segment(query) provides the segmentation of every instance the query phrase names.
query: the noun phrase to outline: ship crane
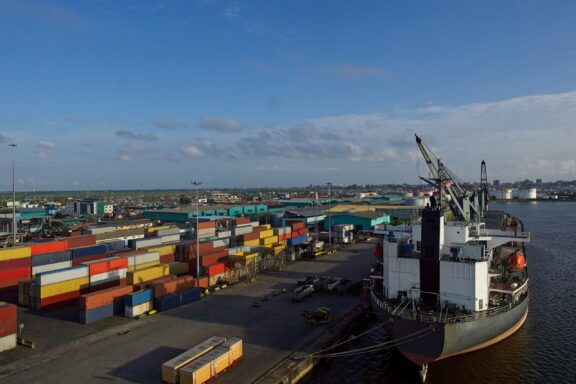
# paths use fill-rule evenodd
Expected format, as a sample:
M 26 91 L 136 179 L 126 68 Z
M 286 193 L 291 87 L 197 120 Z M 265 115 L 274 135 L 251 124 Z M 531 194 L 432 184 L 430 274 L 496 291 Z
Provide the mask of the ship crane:
M 476 221 L 483 217 L 484 213 L 487 208 L 484 202 L 483 193 L 469 192 L 462 187 L 463 181 L 454 174 L 451 170 L 447 168 L 437 156 L 422 142 L 421 138 L 416 135 L 416 141 L 423 156 L 430 170 L 432 177 L 428 179 L 420 177 L 424 181 L 438 188 L 440 196 L 438 204 L 441 209 L 443 202 L 442 195 L 451 196 L 446 200 L 451 211 L 457 220 L 468 222 Z

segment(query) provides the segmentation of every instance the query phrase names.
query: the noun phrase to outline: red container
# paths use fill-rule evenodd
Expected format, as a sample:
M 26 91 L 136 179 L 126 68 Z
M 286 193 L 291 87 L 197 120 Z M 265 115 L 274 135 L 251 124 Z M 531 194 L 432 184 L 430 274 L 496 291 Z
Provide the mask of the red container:
M 303 221 L 291 221 L 286 223 L 291 227 L 293 231 L 296 230 L 300 229 L 305 228 L 305 225 Z
M 22 258 L 20 259 L 14 259 L 10 260 L 0 261 L 0 274 L 2 271 L 6 271 L 19 268 L 23 268 L 26 267 L 31 268 L 31 259 L 29 258 Z
M 161 255 L 160 258 L 160 263 L 165 263 L 163 264 L 171 263 L 175 261 L 175 258 L 174 254 L 170 254 L 166 255 Z
M 307 233 L 309 233 L 309 229 L 307 228 L 303 228 L 299 230 L 299 235 L 309 234 Z
M 16 279 L 23 279 L 30 278 L 31 276 L 31 269 L 28 265 L 28 267 L 22 267 L 10 269 L 8 270 L 0 271 L 0 287 L 2 284 L 3 280 Z
M 144 282 L 140 283 L 134 285 L 134 291 L 138 291 L 144 289 L 149 288 L 153 285 L 157 283 L 161 283 L 176 279 L 178 277 L 174 275 L 169 275 L 162 277 L 158 278 Z
M 54 241 L 38 243 L 30 243 L 29 246 L 30 247 L 32 256 L 37 255 L 56 252 L 64 251 L 68 250 L 68 242 L 63 240 L 59 241 Z
M 209 279 L 207 276 L 203 276 L 203 277 L 198 278 L 198 287 L 206 289 L 209 287 Z
M 213 221 L 209 221 L 205 222 L 199 222 L 198 225 L 198 229 L 205 229 L 216 228 L 216 223 Z
M 42 310 L 50 308 L 64 305 L 69 304 L 76 301 L 81 294 L 80 290 L 70 292 L 45 298 L 39 300 L 39 308 L 36 309 Z
M 223 263 L 216 263 L 211 265 L 204 267 L 206 272 L 208 276 L 212 276 L 221 274 L 226 272 L 226 265 Z
M 236 218 L 235 221 L 237 225 L 248 224 L 250 223 L 250 218 L 244 217 L 242 218 Z
M 17 288 L 19 281 L 24 280 L 28 277 L 18 277 L 16 278 L 0 278 L 0 290 L 4 290 L 9 291 L 14 289 Z
M 103 273 L 125 268 L 128 268 L 128 258 L 113 257 L 111 258 L 105 258 L 105 259 L 86 262 L 89 268 L 89 274 L 90 276 Z
M 250 241 L 251 240 L 255 240 L 259 239 L 259 231 L 255 231 L 257 232 L 254 232 L 242 235 L 241 238 L 242 242 Z
M 87 262 L 104 259 L 106 258 L 106 253 L 105 253 L 97 255 L 89 256 L 82 258 L 72 259 L 72 264 L 73 266 L 77 266 L 85 262 Z
M 94 245 L 96 244 L 96 239 L 95 235 L 84 235 L 82 236 L 75 236 L 67 238 L 65 238 L 65 240 L 68 244 L 69 249 L 76 248 Z
M 182 276 L 182 277 L 174 279 L 156 282 L 150 285 L 153 291 L 154 297 L 156 298 L 170 294 L 176 293 L 186 289 L 192 288 L 196 286 L 196 280 L 191 276 Z
M 115 298 L 121 297 L 133 292 L 135 287 L 128 285 L 116 286 L 118 287 L 109 288 L 81 295 L 79 301 L 80 308 L 86 310 L 91 309 L 105 305 L 112 304 Z
M 10 335 L 17 333 L 17 310 L 15 305 L 7 303 L 0 303 L 0 338 Z
M 101 283 L 96 285 L 94 285 L 88 288 L 86 293 L 88 293 L 97 292 L 105 289 L 118 287 L 127 285 L 127 280 L 125 279 L 118 279 L 120 280 L 115 280 L 109 281 L 105 283 Z

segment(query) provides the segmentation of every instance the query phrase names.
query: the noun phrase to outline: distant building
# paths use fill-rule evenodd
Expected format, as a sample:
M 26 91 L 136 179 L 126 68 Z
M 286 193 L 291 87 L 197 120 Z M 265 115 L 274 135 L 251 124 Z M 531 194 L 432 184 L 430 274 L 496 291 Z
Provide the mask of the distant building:
M 109 215 L 113 214 L 114 210 L 114 206 L 111 204 L 107 204 L 103 201 L 93 200 L 84 200 L 71 203 L 68 206 L 73 213 L 79 215 Z
M 542 185 L 542 179 L 536 179 L 536 184 L 540 186 Z
M 493 186 L 496 187 L 500 186 L 501 184 L 500 180 L 496 179 L 493 182 Z

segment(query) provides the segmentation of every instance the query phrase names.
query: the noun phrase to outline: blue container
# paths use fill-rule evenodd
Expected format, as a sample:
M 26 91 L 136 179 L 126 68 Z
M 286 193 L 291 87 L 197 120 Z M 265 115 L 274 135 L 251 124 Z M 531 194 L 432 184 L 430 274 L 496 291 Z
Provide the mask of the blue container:
M 118 297 L 114 299 L 113 304 L 113 311 L 114 315 L 121 316 L 125 316 L 125 298 L 124 296 L 122 297 Z
M 84 247 L 80 248 L 72 249 L 72 259 L 82 258 L 87 257 L 93 256 L 101 254 L 106 253 L 107 249 L 104 245 L 93 245 L 95 246 Z
M 153 293 L 151 289 L 145 289 L 129 294 L 125 296 L 125 306 L 133 307 L 153 300 Z
M 305 243 L 308 239 L 309 238 L 305 235 L 301 235 L 301 236 L 294 237 L 290 239 L 288 239 L 288 245 L 295 246 L 295 245 L 299 245 Z
M 121 240 L 117 241 L 115 241 L 107 242 L 100 245 L 103 245 L 105 247 L 107 252 L 112 251 L 118 249 L 124 248 L 125 243 Z
M 72 251 L 63 251 L 61 252 L 48 253 L 40 255 L 35 255 L 31 257 L 31 261 L 32 267 L 40 266 L 44 265 L 57 263 L 61 262 L 70 261 L 72 257 Z
M 201 290 L 202 289 L 194 287 L 196 288 L 191 288 L 180 293 L 180 300 L 182 305 L 194 302 L 200 300 L 201 296 Z
M 164 296 L 155 299 L 154 304 L 154 308 L 161 312 L 169 310 L 177 307 L 181 305 L 181 300 L 179 294 L 173 294 Z
M 86 324 L 87 324 L 110 317 L 114 316 L 114 304 L 106 305 L 88 310 L 80 310 L 80 322 Z

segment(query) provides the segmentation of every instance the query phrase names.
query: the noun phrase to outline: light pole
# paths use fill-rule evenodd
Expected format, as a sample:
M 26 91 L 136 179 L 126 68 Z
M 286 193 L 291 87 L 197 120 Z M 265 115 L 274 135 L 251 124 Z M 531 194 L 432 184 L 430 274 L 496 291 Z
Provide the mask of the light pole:
M 328 227 L 329 249 L 331 252 L 332 248 L 332 244 L 331 225 L 331 188 L 332 184 L 331 182 L 327 182 L 328 190 Z
M 197 278 L 197 287 L 199 287 L 200 265 L 199 239 L 198 233 L 199 229 L 198 230 L 199 220 L 199 186 L 203 183 L 199 180 L 195 180 L 191 182 L 191 183 L 196 186 L 196 246 L 197 272 L 196 270 Z
M 17 144 L 13 143 L 8 145 L 11 147 L 12 157 L 12 181 L 13 203 L 13 246 L 16 246 L 16 236 L 17 230 L 16 226 L 15 205 L 15 149 L 17 146 Z

